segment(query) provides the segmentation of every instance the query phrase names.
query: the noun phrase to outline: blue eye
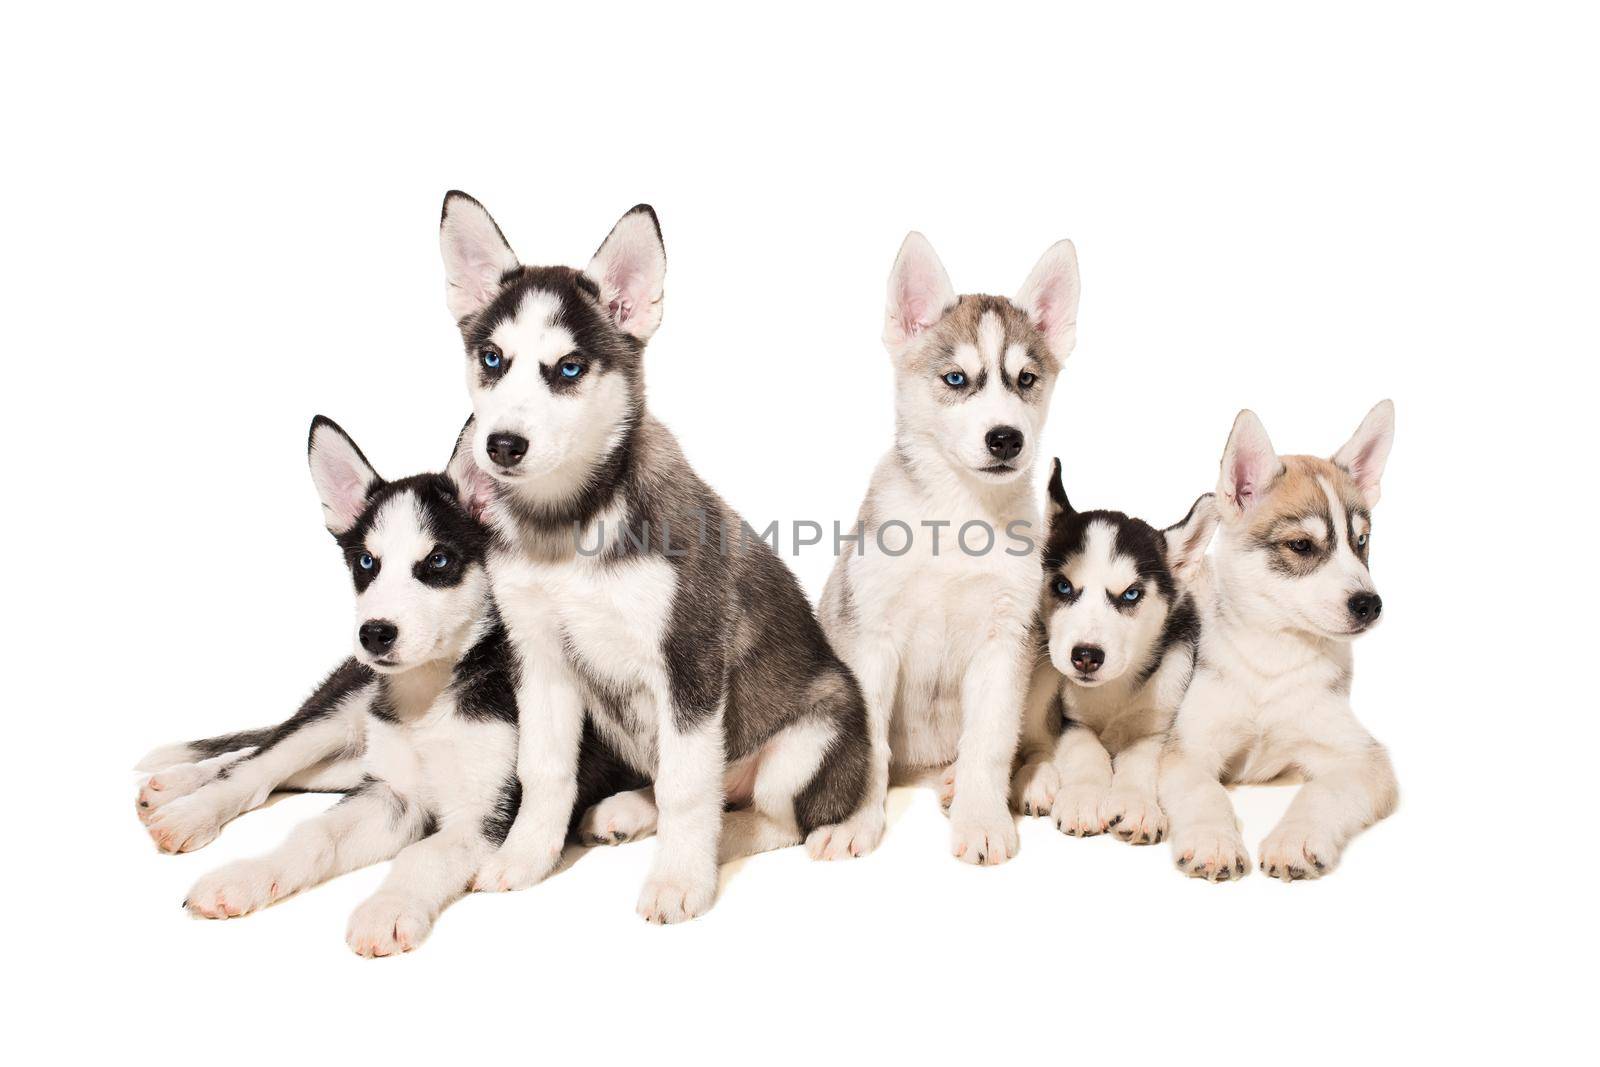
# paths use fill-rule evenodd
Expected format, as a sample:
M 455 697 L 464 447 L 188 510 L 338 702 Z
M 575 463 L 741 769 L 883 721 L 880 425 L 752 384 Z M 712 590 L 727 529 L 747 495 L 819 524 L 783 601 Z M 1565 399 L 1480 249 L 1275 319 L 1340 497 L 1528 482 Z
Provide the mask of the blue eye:
M 959 371 L 953 371 L 943 375 L 943 381 L 949 386 L 953 388 L 961 388 L 966 384 L 967 378 L 965 374 Z
M 364 570 L 372 570 L 375 566 L 375 561 L 374 557 L 367 553 L 362 553 L 358 559 L 358 565 Z
M 429 557 L 429 566 L 436 570 L 441 570 L 449 566 L 451 561 L 449 556 L 443 552 L 436 552 Z
M 1369 534 L 1363 533 L 1356 537 L 1356 542 L 1359 547 L 1364 547 L 1367 543 Z
M 574 380 L 580 377 L 584 372 L 584 365 L 580 363 L 568 360 L 560 364 L 559 370 L 562 377 L 570 380 Z
M 1071 582 L 1063 578 L 1058 578 L 1054 584 L 1054 588 L 1057 595 L 1064 597 L 1071 597 L 1074 591 Z
M 1122 601 L 1130 604 L 1135 603 L 1142 597 L 1142 589 L 1138 586 L 1128 588 L 1121 596 Z
M 499 350 L 491 346 L 487 346 L 481 350 L 481 358 L 484 366 L 492 370 L 501 368 L 503 357 Z
M 1024 371 L 1018 377 L 1018 383 L 1021 388 L 1029 388 L 1036 382 L 1037 376 L 1032 372 Z

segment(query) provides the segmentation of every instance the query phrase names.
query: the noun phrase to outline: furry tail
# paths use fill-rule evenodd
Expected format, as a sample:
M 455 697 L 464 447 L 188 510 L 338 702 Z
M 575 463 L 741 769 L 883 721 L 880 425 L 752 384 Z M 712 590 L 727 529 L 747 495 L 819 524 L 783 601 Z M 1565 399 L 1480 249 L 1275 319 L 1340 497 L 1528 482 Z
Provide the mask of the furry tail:
M 160 747 L 147 754 L 135 766 L 135 770 L 141 772 L 153 772 L 184 763 L 191 763 L 236 751 L 262 747 L 274 734 L 277 727 L 267 727 Z

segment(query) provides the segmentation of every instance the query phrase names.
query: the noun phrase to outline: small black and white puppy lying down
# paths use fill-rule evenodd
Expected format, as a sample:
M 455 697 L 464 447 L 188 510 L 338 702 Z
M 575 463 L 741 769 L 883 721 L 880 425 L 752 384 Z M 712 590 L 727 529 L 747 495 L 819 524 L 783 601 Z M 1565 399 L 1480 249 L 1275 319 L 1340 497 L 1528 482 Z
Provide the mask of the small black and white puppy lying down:
M 1060 831 L 1077 837 L 1110 832 L 1133 844 L 1152 844 L 1166 835 L 1166 821 L 1157 800 L 1157 776 L 1163 742 L 1193 672 L 1200 622 L 1186 585 L 1203 560 L 1219 517 L 1211 494 L 1198 498 L 1183 521 L 1163 531 L 1116 511 L 1075 511 L 1064 492 L 1060 461 L 1056 459 L 1049 484 L 1049 531 L 1043 554 L 1044 579 L 1036 629 L 1039 657 L 1030 682 L 1019 755 L 1021 766 L 1013 780 L 1013 805 L 1027 815 L 1053 815 Z
M 476 518 L 470 479 L 429 473 L 390 482 L 380 479 L 353 441 L 332 421 L 320 417 L 312 423 L 308 458 L 328 526 L 344 553 L 356 591 L 357 652 L 329 677 L 296 715 L 278 727 L 157 750 L 145 763 L 188 754 L 202 759 L 153 775 L 140 794 L 152 836 L 165 851 L 190 851 L 212 839 L 222 824 L 282 787 L 344 791 L 347 795 L 324 815 L 302 824 L 273 853 L 227 865 L 198 880 L 184 901 L 191 912 L 210 918 L 238 917 L 345 872 L 394 858 L 388 879 L 351 917 L 346 940 L 362 956 L 385 956 L 417 947 L 445 905 L 465 893 L 474 873 L 503 841 L 518 808 L 516 666 L 483 569 L 490 533 Z M 609 755 L 592 732 L 583 739 L 577 814 L 599 798 L 646 784 Z

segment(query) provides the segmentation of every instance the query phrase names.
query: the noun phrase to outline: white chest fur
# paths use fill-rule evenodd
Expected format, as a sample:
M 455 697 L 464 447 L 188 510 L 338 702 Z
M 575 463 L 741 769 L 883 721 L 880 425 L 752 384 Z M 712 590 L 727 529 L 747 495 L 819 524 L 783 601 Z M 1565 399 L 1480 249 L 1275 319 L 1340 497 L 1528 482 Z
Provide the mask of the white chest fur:
M 470 812 L 475 818 L 492 805 L 515 767 L 516 731 L 508 722 L 469 720 L 455 713 L 453 701 L 445 695 L 426 714 L 414 720 L 395 723 L 373 718 L 368 721 L 365 769 L 410 802 L 418 804 L 443 826 L 459 813 Z

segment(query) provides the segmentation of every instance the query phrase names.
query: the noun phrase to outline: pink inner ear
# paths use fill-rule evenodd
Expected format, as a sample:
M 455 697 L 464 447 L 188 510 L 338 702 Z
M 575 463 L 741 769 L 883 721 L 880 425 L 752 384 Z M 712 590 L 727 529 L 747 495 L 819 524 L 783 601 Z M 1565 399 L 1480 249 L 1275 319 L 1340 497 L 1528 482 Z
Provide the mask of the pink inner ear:
M 331 506 L 335 520 L 344 525 L 351 525 L 359 518 L 366 499 L 366 482 L 361 472 L 353 467 L 346 466 L 332 473 L 330 486 Z

